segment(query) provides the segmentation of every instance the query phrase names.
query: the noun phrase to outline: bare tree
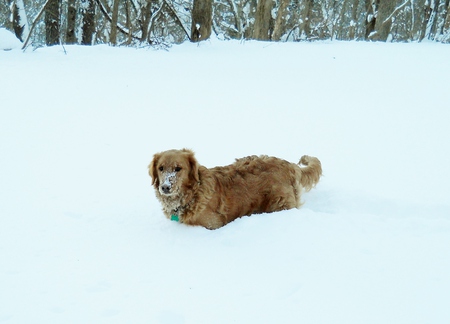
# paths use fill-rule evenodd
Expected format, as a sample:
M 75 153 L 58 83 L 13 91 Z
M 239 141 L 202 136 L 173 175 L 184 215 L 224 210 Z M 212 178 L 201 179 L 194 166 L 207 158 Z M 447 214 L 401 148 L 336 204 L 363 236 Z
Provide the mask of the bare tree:
M 66 43 L 71 44 L 77 43 L 76 42 L 76 37 L 75 33 L 76 23 L 76 1 L 74 0 L 68 0 L 67 7 L 67 20 L 66 39 Z
M 450 42 L 450 0 L 214 0 L 132 0 L 7 0 L 0 3 L 0 19 L 6 28 L 14 29 L 18 38 L 28 44 L 31 35 L 34 42 L 52 44 L 60 43 L 60 38 L 67 43 L 79 42 L 90 45 L 94 42 L 116 44 L 120 42 L 131 44 L 146 43 L 165 46 L 188 39 L 195 42 L 209 38 L 213 28 L 215 33 L 222 35 L 224 39 L 238 39 L 249 38 L 278 41 L 283 39 L 296 41 L 337 38 L 342 40 L 353 39 L 405 41 L 419 41 L 426 38 L 442 42 Z M 24 4 L 29 14 L 35 17 L 28 30 Z M 77 30 L 82 31 L 75 36 Z M 44 25 L 45 29 L 39 27 Z
M 439 0 L 427 0 L 424 5 L 423 9 L 424 13 L 424 21 L 423 19 L 420 32 L 419 41 L 422 41 L 425 37 L 432 38 L 436 33 L 436 24 L 438 16 Z
M 17 38 L 23 42 L 28 36 L 29 32 L 29 26 L 27 16 L 25 10 L 25 6 L 23 0 L 13 0 L 10 4 L 12 22 L 12 26 L 14 31 Z
M 270 40 L 271 36 L 270 29 L 272 22 L 271 12 L 273 7 L 273 0 L 258 0 L 256 11 L 255 23 L 253 33 L 253 38 L 259 40 Z
M 446 42 L 450 42 L 450 1 L 448 0 L 446 1 L 445 10 L 445 18 L 442 25 L 441 36 L 442 34 L 442 41 Z
M 378 10 L 377 11 L 376 16 L 375 29 L 376 33 L 372 37 L 373 40 L 383 41 L 387 41 L 388 38 L 391 31 L 392 19 L 394 11 L 396 7 L 397 1 L 395 0 L 379 0 Z
M 289 4 L 290 0 L 280 0 L 280 3 L 275 21 L 274 28 L 272 36 L 272 40 L 276 41 L 280 40 L 282 35 L 285 31 L 287 8 Z
M 51 0 L 45 10 L 45 19 L 46 41 L 46 45 L 49 46 L 55 45 L 60 43 L 60 6 L 61 0 Z
M 445 26 L 446 28 L 446 23 L 449 24 L 450 14 L 449 12 L 450 8 L 450 0 L 444 0 L 446 1 L 440 5 L 442 5 L 442 9 L 440 15 L 440 17 L 437 29 L 437 40 L 441 40 L 444 34 Z
M 152 5 L 152 1 L 148 0 L 147 0 L 143 7 L 142 7 L 140 11 L 140 15 L 139 19 L 141 27 L 141 42 L 145 41 L 148 38 L 149 34 L 149 28 L 151 20 L 152 13 L 151 9 Z
M 348 39 L 352 40 L 355 39 L 356 32 L 356 28 L 358 20 L 357 15 L 359 3 L 360 0 L 353 0 L 353 2 L 351 6 L 351 18 L 349 30 L 348 34 Z
M 119 11 L 119 0 L 114 0 L 113 4 L 112 17 L 111 23 L 110 38 L 110 42 L 112 45 L 116 45 L 117 41 L 117 27 Z
M 312 11 L 314 3 L 314 0 L 305 0 L 304 6 L 305 6 L 301 15 L 302 19 L 301 17 L 302 22 L 300 25 L 300 31 L 306 39 L 310 39 L 311 37 L 311 23 Z
M 191 30 L 191 34 L 190 38 L 192 42 L 197 42 L 208 39 L 210 37 L 212 29 L 212 0 L 194 0 L 193 4 L 192 17 Z
M 251 0 L 217 0 L 213 2 L 213 25 L 218 34 L 222 34 L 226 38 L 237 39 L 252 38 L 255 12 L 254 2 Z
M 82 37 L 81 44 L 86 45 L 92 45 L 94 32 L 95 32 L 95 9 L 94 0 L 81 0 L 81 13 L 83 18 L 82 27 Z
M 376 16 L 377 18 L 376 14 L 378 10 L 378 5 L 380 0 L 365 0 L 366 9 L 365 28 L 365 40 L 369 40 L 375 32 Z

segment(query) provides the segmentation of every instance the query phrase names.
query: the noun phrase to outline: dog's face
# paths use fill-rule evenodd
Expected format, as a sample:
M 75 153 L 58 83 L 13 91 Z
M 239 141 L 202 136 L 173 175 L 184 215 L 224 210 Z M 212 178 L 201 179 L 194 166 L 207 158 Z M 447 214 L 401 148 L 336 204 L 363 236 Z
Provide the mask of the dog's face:
M 149 173 L 152 178 L 152 183 L 162 196 L 179 196 L 187 188 L 192 187 L 195 183 L 199 182 L 198 164 L 192 151 L 185 149 L 181 150 L 171 150 L 155 154 L 152 161 L 149 166 Z

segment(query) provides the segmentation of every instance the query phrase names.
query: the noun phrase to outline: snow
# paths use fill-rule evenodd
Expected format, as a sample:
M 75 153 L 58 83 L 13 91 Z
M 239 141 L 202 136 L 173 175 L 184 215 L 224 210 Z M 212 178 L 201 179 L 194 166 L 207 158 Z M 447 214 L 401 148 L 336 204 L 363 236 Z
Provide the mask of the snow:
M 23 45 L 22 44 L 19 39 L 17 39 L 15 35 L 11 32 L 8 30 L 4 28 L 0 28 L 0 51 L 3 50 L 7 51 L 8 50 L 19 48 Z
M 407 44 L 319 42 L 309 43 L 223 42 L 214 40 L 195 44 L 186 43 L 164 51 L 145 49 L 69 46 L 22 50 L 0 51 L 0 182 L 0 323 L 442 323 L 450 322 L 450 171 L 450 148 L 448 83 L 450 47 L 436 43 Z M 297 163 L 303 153 L 319 157 L 325 173 L 318 186 L 304 196 L 302 209 L 245 217 L 214 231 L 169 221 L 163 215 L 146 169 L 154 153 L 182 147 L 193 148 L 200 163 L 208 167 L 232 163 L 238 156 L 269 154 Z M 5 43 L 4 33 L 0 34 L 0 45 Z
M 164 181 L 162 185 L 163 186 L 168 186 L 170 189 L 172 185 L 171 181 L 175 182 L 177 180 L 173 178 L 176 178 L 176 172 L 166 172 L 165 174 Z

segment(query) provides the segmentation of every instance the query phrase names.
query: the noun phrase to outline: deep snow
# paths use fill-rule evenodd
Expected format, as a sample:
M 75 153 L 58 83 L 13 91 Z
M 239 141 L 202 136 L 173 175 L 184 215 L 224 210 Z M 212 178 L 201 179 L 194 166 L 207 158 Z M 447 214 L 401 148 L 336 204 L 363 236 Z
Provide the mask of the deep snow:
M 432 43 L 414 44 L 348 43 L 333 42 L 298 43 L 224 42 L 213 40 L 199 44 L 183 44 L 164 51 L 125 48 L 66 46 L 28 50 L 0 51 L 0 322 L 13 323 L 432 323 L 450 323 L 450 189 L 449 106 L 450 46 Z M 166 220 L 155 197 L 146 168 L 154 153 L 165 149 L 184 147 L 195 149 L 199 163 L 209 167 L 231 163 L 235 158 L 253 154 L 270 154 L 295 162 L 304 154 L 317 156 L 322 162 L 325 174 L 318 186 L 304 196 L 302 209 L 242 218 L 214 232 Z

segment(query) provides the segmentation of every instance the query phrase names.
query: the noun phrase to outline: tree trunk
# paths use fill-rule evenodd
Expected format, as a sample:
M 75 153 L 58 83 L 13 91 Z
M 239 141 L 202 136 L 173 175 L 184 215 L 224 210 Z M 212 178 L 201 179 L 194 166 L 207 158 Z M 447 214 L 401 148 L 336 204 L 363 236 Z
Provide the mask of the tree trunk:
M 365 0 L 366 7 L 365 32 L 365 38 L 366 40 L 370 40 L 375 31 L 376 17 L 378 6 L 380 0 Z
M 421 41 L 426 37 L 430 38 L 434 38 L 436 31 L 436 22 L 438 15 L 439 4 L 439 0 L 430 0 L 425 3 L 424 12 L 424 20 L 423 20 L 419 38 L 419 41 Z M 431 1 L 434 1 L 434 6 L 431 6 Z
M 25 8 L 23 0 L 16 0 L 11 2 L 10 1 L 11 14 L 13 29 L 17 38 L 22 42 L 28 37 L 29 31 L 29 27 L 28 20 L 26 15 Z
M 271 11 L 273 7 L 273 0 L 258 0 L 254 27 L 253 34 L 253 38 L 259 40 L 270 40 L 271 36 L 269 32 L 271 23 Z
M 141 23 L 141 42 L 145 41 L 149 35 L 149 26 L 152 14 L 151 8 L 153 3 L 149 0 L 147 0 L 145 6 L 142 7 L 141 12 L 141 19 L 140 17 Z
M 128 32 L 127 40 L 126 44 L 129 45 L 131 44 L 132 40 L 132 33 L 133 31 L 130 12 L 131 8 L 130 7 L 130 1 L 128 0 L 126 0 L 126 25 Z
M 93 37 L 95 30 L 95 11 L 94 0 L 81 0 L 82 12 L 83 17 L 82 32 L 82 37 L 81 44 L 86 45 L 92 45 Z
M 442 29 L 441 34 L 444 38 L 443 40 L 447 42 L 449 42 L 450 40 L 450 4 L 448 0 L 447 0 L 446 5 L 446 13 L 445 18 Z
M 49 46 L 55 45 L 60 43 L 59 32 L 60 32 L 59 28 L 60 24 L 60 0 L 51 0 L 46 8 L 45 13 L 45 19 L 46 41 L 46 45 Z
M 424 19 L 423 19 L 419 37 L 419 41 L 421 41 L 425 38 L 426 30 L 431 14 L 432 10 L 430 5 L 430 1 L 426 1 L 424 7 Z
M 394 11 L 396 7 L 397 1 L 395 0 L 379 0 L 379 4 L 377 12 L 376 17 L 375 29 L 376 33 L 372 39 L 379 41 L 387 41 L 389 35 L 391 31 L 392 22 L 391 15 Z
M 443 9 L 442 9 L 440 14 L 439 29 L 437 32 L 437 35 L 439 39 L 441 38 L 444 33 L 444 30 L 446 22 L 448 16 L 448 12 L 450 5 L 450 0 L 445 0 L 445 2 L 443 5 Z
M 302 15 L 302 21 L 303 21 L 300 28 L 301 33 L 303 34 L 306 39 L 311 39 L 311 24 L 310 22 L 312 14 L 312 9 L 314 4 L 314 0 L 305 0 L 304 4 L 305 6 Z
M 281 37 L 285 31 L 285 23 L 287 10 L 290 0 L 280 0 L 280 3 L 275 22 L 274 29 L 272 36 L 272 40 L 276 41 L 280 41 Z
M 349 37 L 347 37 L 351 40 L 355 40 L 357 21 L 357 11 L 359 3 L 359 0 L 354 0 L 352 5 L 351 12 L 351 21 L 349 31 Z
M 111 23 L 110 42 L 112 45 L 116 45 L 117 41 L 117 32 L 118 14 L 119 4 L 119 0 L 114 0 L 113 5 L 112 16 Z
M 75 27 L 76 25 L 76 1 L 74 0 L 68 0 L 67 20 L 66 41 L 67 44 L 72 44 L 76 43 Z
M 194 0 L 193 5 L 192 15 L 191 34 L 190 38 L 192 42 L 197 42 L 208 39 L 210 37 L 212 28 L 212 0 Z

